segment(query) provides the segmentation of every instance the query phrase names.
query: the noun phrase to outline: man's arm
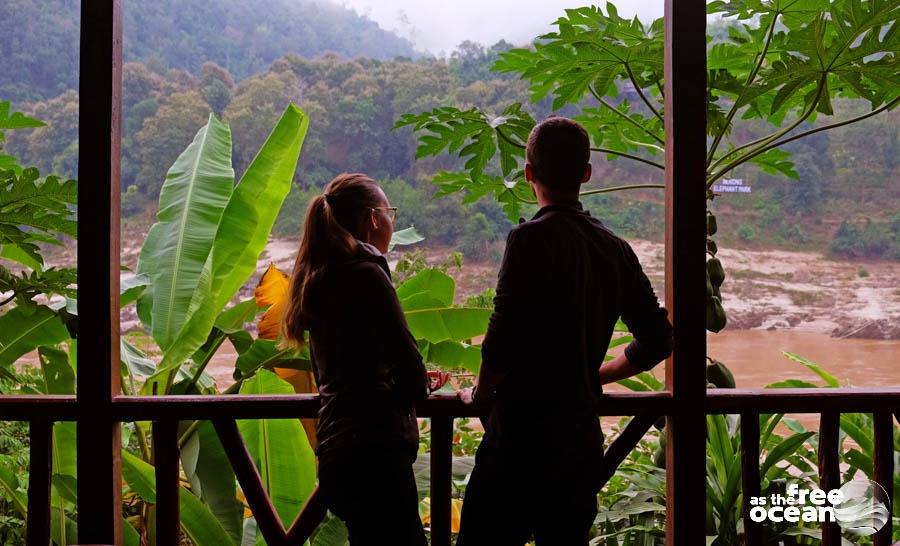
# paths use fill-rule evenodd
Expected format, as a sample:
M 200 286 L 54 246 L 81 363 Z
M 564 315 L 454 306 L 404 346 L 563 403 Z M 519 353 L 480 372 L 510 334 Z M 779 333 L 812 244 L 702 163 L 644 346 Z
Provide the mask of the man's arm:
M 460 398 L 467 403 L 489 401 L 496 387 L 501 384 L 505 376 L 518 358 L 518 353 L 522 348 L 521 337 L 523 320 L 527 320 L 526 312 L 528 293 L 528 276 L 530 272 L 526 264 L 521 230 L 514 229 L 509 233 L 499 273 L 493 312 L 489 320 L 488 327 L 482 346 L 482 362 L 478 376 L 476 393 L 473 401 L 472 388 L 460 392 Z
M 661 306 L 649 280 L 646 276 L 634 251 L 627 242 L 623 242 L 626 262 L 624 269 L 622 319 L 633 336 L 633 340 L 626 347 L 623 354 L 612 361 L 605 363 L 601 366 L 601 380 L 610 379 L 606 383 L 619 380 L 653 368 L 670 355 L 673 349 L 673 335 L 672 326 L 667 317 L 668 311 Z
M 600 381 L 603 385 L 621 380 L 636 375 L 645 370 L 630 362 L 624 354 L 620 354 L 612 360 L 604 363 L 600 366 L 599 371 Z

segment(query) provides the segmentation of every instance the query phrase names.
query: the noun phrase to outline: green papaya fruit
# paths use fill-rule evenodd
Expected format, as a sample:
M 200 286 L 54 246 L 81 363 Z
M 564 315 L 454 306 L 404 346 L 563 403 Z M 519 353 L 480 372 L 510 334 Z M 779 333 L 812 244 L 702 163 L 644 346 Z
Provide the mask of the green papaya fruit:
M 711 239 L 708 239 L 707 241 L 706 248 L 707 246 L 707 251 L 713 254 L 717 254 L 717 246 L 716 242 Z
M 714 235 L 717 231 L 717 224 L 716 217 L 713 215 L 708 213 L 707 218 L 707 234 L 710 236 Z
M 706 316 L 706 324 L 707 330 L 714 332 L 720 332 L 725 326 L 727 321 L 725 312 L 718 297 L 714 296 L 707 299 Z
M 734 377 L 731 371 L 721 362 L 713 359 L 707 364 L 706 371 L 707 381 L 718 388 L 735 388 L 736 385 Z
M 665 468 L 666 464 L 666 446 L 667 436 L 666 431 L 662 430 L 659 435 L 659 447 L 655 451 L 653 457 L 653 464 L 659 468 Z
M 725 278 L 725 274 L 723 266 L 718 258 L 712 258 L 707 261 L 707 272 L 712 284 L 717 287 L 721 286 Z
M 706 293 L 708 299 L 714 295 L 714 288 L 711 282 L 710 277 L 708 272 L 707 270 L 706 277 Z

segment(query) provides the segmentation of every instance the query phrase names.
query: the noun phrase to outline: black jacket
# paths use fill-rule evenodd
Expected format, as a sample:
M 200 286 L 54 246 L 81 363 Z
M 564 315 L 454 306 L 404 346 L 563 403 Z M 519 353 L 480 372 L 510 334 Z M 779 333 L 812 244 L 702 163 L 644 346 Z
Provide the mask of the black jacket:
M 519 224 L 509 234 L 498 281 L 495 306 L 482 347 L 482 365 L 507 375 L 498 387 L 484 441 L 506 452 L 520 452 L 536 458 L 595 456 L 602 449 L 603 437 L 595 409 L 602 393 L 598 370 L 604 358 L 619 316 L 635 337 L 624 351 L 630 362 L 648 371 L 672 353 L 672 328 L 631 246 L 577 204 L 542 207 L 530 221 Z
M 376 248 L 366 243 L 360 242 L 354 256 L 342 263 L 330 265 L 310 285 L 310 351 L 321 402 L 317 423 L 318 455 L 323 458 L 344 450 L 379 448 L 401 449 L 414 457 L 418 444 L 415 404 L 428 396 L 428 378 L 414 338 L 409 330 L 393 286 L 386 260 Z

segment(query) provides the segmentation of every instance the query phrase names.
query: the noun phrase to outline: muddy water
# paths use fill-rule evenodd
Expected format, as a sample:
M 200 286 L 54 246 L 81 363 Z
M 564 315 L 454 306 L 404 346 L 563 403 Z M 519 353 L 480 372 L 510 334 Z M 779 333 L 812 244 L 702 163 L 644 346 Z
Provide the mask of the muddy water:
M 731 332 L 725 331 L 718 334 L 707 334 L 708 355 L 723 362 L 732 370 L 738 387 L 763 387 L 772 382 L 795 378 L 822 385 L 822 380 L 804 366 L 783 356 L 784 351 L 792 352 L 811 360 L 836 377 L 844 384 L 861 387 L 900 386 L 900 341 L 892 340 L 836 339 L 820 333 L 791 331 L 739 330 Z
M 791 330 L 774 331 L 758 330 L 736 330 L 707 335 L 708 355 L 724 363 L 732 370 L 738 388 L 760 388 L 772 383 L 788 379 L 799 379 L 824 387 L 824 382 L 814 373 L 801 364 L 782 355 L 785 351 L 797 354 L 815 363 L 838 379 L 845 386 L 867 387 L 900 386 L 900 340 L 836 339 L 822 333 Z M 657 377 L 662 379 L 664 372 L 662 365 L 653 370 Z M 608 390 L 623 390 L 616 386 Z
M 784 351 L 795 353 L 815 363 L 838 379 L 842 386 L 863 387 L 900 386 L 900 341 L 852 339 L 836 339 L 822 333 L 791 330 L 774 331 L 760 330 L 733 330 L 707 335 L 708 355 L 726 364 L 732 371 L 737 386 L 743 388 L 761 388 L 771 383 L 788 379 L 800 379 L 822 387 L 824 381 L 803 365 L 783 356 Z M 789 416 L 798 420 L 806 427 L 814 430 L 818 428 L 818 414 L 793 414 Z M 621 392 L 628 390 L 618 385 L 607 387 L 608 391 Z M 653 371 L 658 378 L 664 378 L 664 371 L 661 366 Z M 609 426 L 616 422 L 616 418 L 603 418 L 604 425 Z

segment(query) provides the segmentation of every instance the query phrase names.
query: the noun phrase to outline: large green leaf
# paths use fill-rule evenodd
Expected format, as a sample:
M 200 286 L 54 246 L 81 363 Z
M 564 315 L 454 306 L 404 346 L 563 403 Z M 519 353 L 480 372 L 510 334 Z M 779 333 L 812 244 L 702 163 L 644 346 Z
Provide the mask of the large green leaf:
M 445 341 L 465 341 L 484 334 L 492 311 L 490 309 L 460 307 L 456 308 L 429 308 L 417 309 L 405 312 L 410 331 L 416 339 L 423 339 L 433 343 L 439 343 Z
M 481 362 L 481 347 L 478 345 L 471 345 L 461 342 L 448 340 L 437 343 L 426 343 L 423 349 L 423 359 L 428 363 L 437 365 L 446 368 L 457 368 L 462 367 L 474 373 L 478 372 Z
M 52 346 L 69 338 L 69 333 L 59 316 L 46 306 L 16 306 L 0 316 L 0 367 L 8 366 L 16 361 L 19 357 L 33 350 L 39 346 L 46 345 Z
M 185 488 L 180 486 L 180 519 L 182 528 L 195 546 L 229 546 L 235 543 L 206 505 L 198 498 Z M 156 503 L 155 475 L 153 466 L 127 451 L 122 451 L 122 473 L 123 477 L 133 491 L 146 502 L 152 504 Z
M 392 235 L 391 240 L 389 243 L 389 251 L 392 250 L 396 246 L 403 246 L 415 244 L 424 240 L 424 237 L 417 232 L 414 226 L 396 231 Z
M 236 482 L 233 470 L 215 431 L 210 422 L 205 421 L 200 423 L 196 435 L 198 439 L 199 447 L 196 470 L 196 477 L 199 482 L 202 500 L 207 504 L 212 512 L 235 543 L 240 541 L 242 527 L 243 505 L 236 497 Z
M 239 420 L 238 425 L 246 445 L 252 455 L 266 490 L 284 524 L 290 525 L 313 490 L 316 480 L 315 456 L 299 419 L 262 419 L 258 420 Z M 244 382 L 240 390 L 240 394 L 294 394 L 293 386 L 267 370 L 260 370 L 254 377 Z
M 152 294 L 151 321 L 151 333 L 161 349 L 168 350 L 188 318 L 192 299 L 209 288 L 200 280 L 224 210 L 232 193 L 234 174 L 231 164 L 231 135 L 228 126 L 211 114 L 207 125 L 199 130 L 194 140 L 175 162 L 168 172 L 160 194 L 157 222 L 151 227 L 140 255 L 137 272 L 147 274 L 151 280 L 151 289 L 147 291 L 148 296 Z
M 284 199 L 289 191 L 303 141 L 310 121 L 303 111 L 291 103 L 287 108 L 278 123 L 241 179 L 228 201 L 214 234 L 204 231 L 202 235 L 211 247 L 193 288 L 186 320 L 166 349 L 159 373 L 167 373 L 178 366 L 205 342 L 218 314 L 253 273 L 259 256 L 264 249 L 270 232 Z
M 249 375 L 261 368 L 270 369 L 274 367 L 297 369 L 311 372 L 312 368 L 310 360 L 293 348 L 279 348 L 277 340 L 255 339 L 247 349 L 237 357 L 235 366 L 243 376 Z
M 436 302 L 444 307 L 452 306 L 455 292 L 455 282 L 450 276 L 436 268 L 428 268 L 419 272 L 402 283 L 397 289 L 397 296 L 405 310 L 412 310 L 417 307 L 408 305 L 414 301 L 410 298 L 417 297 L 417 301 L 422 301 L 422 296 L 426 296 L 428 300 Z
M 38 348 L 39 354 L 39 358 L 45 385 L 44 392 L 47 394 L 75 394 L 75 372 L 70 363 L 69 356 L 65 352 L 55 348 L 46 346 L 43 346 Z

